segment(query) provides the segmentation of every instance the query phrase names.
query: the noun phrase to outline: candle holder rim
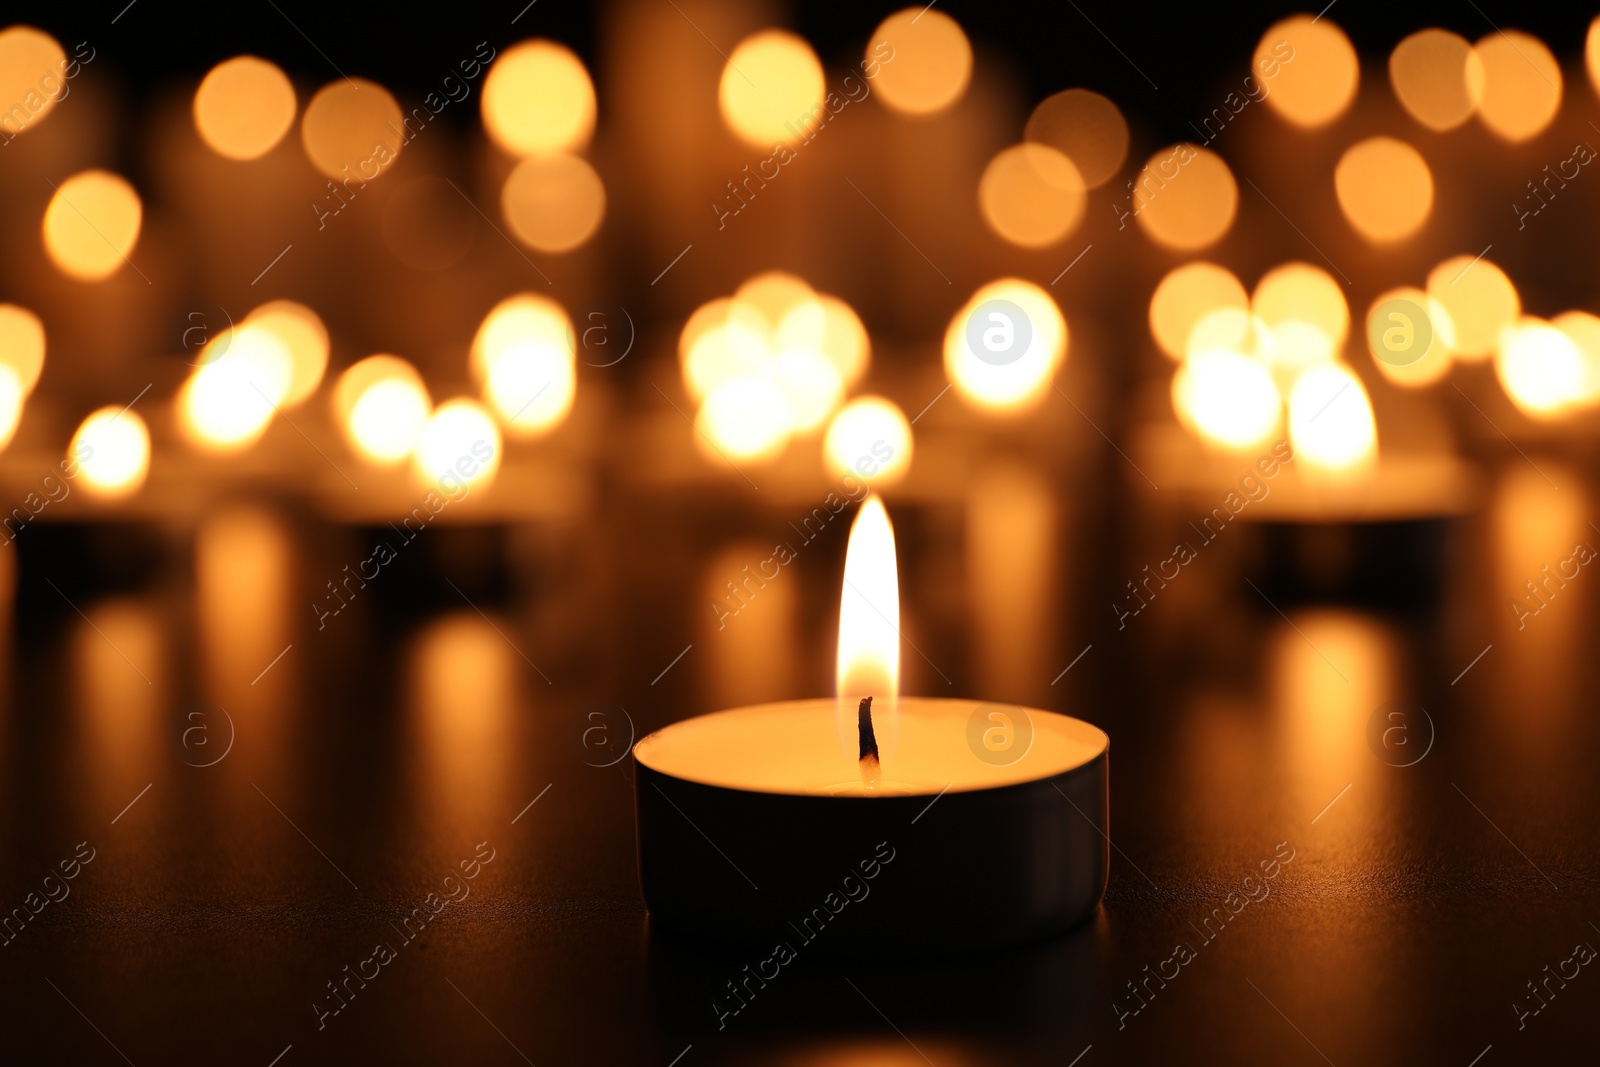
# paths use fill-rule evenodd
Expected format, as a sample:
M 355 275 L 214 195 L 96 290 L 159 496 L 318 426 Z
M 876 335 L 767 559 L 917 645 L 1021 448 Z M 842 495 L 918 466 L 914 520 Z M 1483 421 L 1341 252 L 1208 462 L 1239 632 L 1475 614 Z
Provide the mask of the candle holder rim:
M 686 777 L 655 766 L 640 751 L 665 732 L 683 724 L 710 717 L 764 708 L 797 709 L 808 706 L 822 709 L 834 706 L 837 698 L 819 697 L 766 702 L 709 712 L 677 721 L 652 731 L 636 741 L 630 752 L 636 765 L 664 778 L 700 787 L 732 793 L 759 793 L 768 795 L 841 801 L 862 801 L 878 804 L 909 800 L 924 800 L 941 792 L 931 788 L 924 792 L 877 796 L 854 796 L 796 792 L 791 790 L 728 786 Z M 1085 720 L 1058 712 L 1002 701 L 990 701 L 961 698 L 915 696 L 906 698 L 926 704 L 980 706 L 987 704 L 1020 709 L 1029 714 L 1063 720 L 1088 733 L 1091 739 L 1086 742 L 1094 751 L 1081 762 L 1067 768 L 1043 773 L 1035 777 L 998 785 L 946 786 L 950 793 L 993 792 L 1031 787 L 1050 781 L 1093 772 L 1098 764 L 1109 760 L 1110 738 L 1106 731 Z

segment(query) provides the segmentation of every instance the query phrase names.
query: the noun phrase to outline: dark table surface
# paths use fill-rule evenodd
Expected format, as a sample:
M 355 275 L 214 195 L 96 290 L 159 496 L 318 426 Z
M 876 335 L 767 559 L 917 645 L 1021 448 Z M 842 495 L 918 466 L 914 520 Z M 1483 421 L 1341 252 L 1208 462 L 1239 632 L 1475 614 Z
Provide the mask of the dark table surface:
M 1456 522 L 1375 531 L 1232 529 L 1121 629 L 1104 605 L 1147 558 L 1166 517 L 1130 491 L 1104 489 L 1105 505 L 1058 506 L 1051 542 L 979 591 L 961 546 L 979 537 L 954 504 L 899 508 L 908 690 L 1026 700 L 1087 718 L 1112 734 L 1111 883 L 1094 920 L 1055 940 L 968 959 L 902 965 L 862 945 L 839 963 L 799 961 L 720 1027 L 712 1003 L 755 955 L 721 955 L 653 937 L 636 881 L 631 761 L 602 767 L 638 733 L 726 702 L 827 692 L 844 530 L 831 530 L 719 632 L 707 595 L 782 528 L 784 511 L 702 509 L 681 495 L 619 492 L 596 520 L 513 529 L 436 528 L 319 626 L 311 604 L 381 534 L 259 508 L 219 512 L 199 528 L 35 526 L 14 545 L 8 700 L 0 726 L 0 901 L 12 917 L 0 955 L 0 1047 L 13 1063 L 679 1063 L 907 1064 L 1239 1062 L 1365 1064 L 1541 1063 L 1595 1048 L 1586 948 L 1597 943 L 1591 574 L 1586 566 L 1520 620 L 1509 599 L 1593 535 L 1581 473 L 1513 458 L 1493 474 L 1482 514 Z M 1031 641 L 984 643 L 996 597 Z M 1379 608 L 1339 607 L 1339 578 Z

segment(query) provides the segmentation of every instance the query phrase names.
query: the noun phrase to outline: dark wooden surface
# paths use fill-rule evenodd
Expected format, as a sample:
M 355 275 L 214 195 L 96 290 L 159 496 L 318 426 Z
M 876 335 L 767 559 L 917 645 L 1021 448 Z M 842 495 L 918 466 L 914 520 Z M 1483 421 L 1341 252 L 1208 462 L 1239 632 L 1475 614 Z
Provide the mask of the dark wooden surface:
M 806 622 L 795 645 L 768 644 L 751 687 L 826 691 L 843 530 L 834 531 L 719 634 L 701 591 L 725 529 L 757 538 L 784 513 L 753 510 L 734 522 L 666 496 L 620 499 L 607 521 L 532 531 L 439 529 L 436 542 L 369 585 L 319 632 L 307 603 L 372 534 L 280 518 L 216 518 L 199 532 L 37 526 L 22 537 L 0 755 L 0 903 L 17 908 L 84 841 L 94 858 L 0 950 L 0 1001 L 8 1063 L 442 1063 L 1035 1063 L 1471 1064 L 1544 1062 L 1593 1047 L 1588 966 L 1520 1026 L 1514 1006 L 1583 942 L 1597 944 L 1592 606 L 1587 567 L 1519 630 L 1508 600 L 1565 541 L 1589 540 L 1581 477 L 1542 458 L 1559 491 L 1516 458 L 1497 473 L 1483 515 L 1447 527 L 1440 541 L 1443 602 L 1395 614 L 1296 601 L 1291 582 L 1249 587 L 1261 530 L 1211 550 L 1122 631 L 1103 604 L 1147 552 L 1098 516 L 1123 513 L 1127 530 L 1160 524 L 1133 496 L 1067 514 L 1046 627 L 1054 635 L 1039 678 L 994 679 L 974 661 L 958 525 L 934 505 L 899 509 L 906 620 L 908 690 L 1030 699 L 1098 723 L 1112 735 L 1111 888 L 1091 924 L 1043 944 L 930 966 L 900 967 L 863 941 L 839 964 L 796 960 L 721 1028 L 713 1005 L 770 947 L 724 957 L 654 939 L 636 888 L 630 764 L 594 766 L 638 732 L 707 708 L 728 691 L 726 641 L 767 612 Z M 1413 711 L 1407 748 L 1368 744 L 1371 716 L 1394 699 L 1425 708 L 1435 736 L 1420 763 L 1427 730 Z M 336 1015 L 328 987 L 347 967 L 378 971 Z M 409 940 L 403 923 L 432 893 L 458 895 Z M 471 881 L 444 882 L 461 861 L 493 852 Z M 1148 966 L 1173 978 L 1133 1000 Z M 639 551 L 638 529 L 680 529 Z M 582 728 L 599 720 L 614 734 L 582 744 Z M 759 840 L 716 843 L 736 860 Z M 1293 853 L 1267 882 L 1261 862 Z M 395 958 L 365 964 L 383 942 Z

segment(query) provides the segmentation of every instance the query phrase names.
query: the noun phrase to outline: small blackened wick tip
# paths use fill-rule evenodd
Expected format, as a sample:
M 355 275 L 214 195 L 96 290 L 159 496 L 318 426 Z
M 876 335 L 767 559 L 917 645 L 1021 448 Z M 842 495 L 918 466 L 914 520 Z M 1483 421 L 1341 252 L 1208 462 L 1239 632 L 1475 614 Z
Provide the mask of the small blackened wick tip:
M 858 710 L 859 759 L 864 761 L 870 758 L 876 762 L 880 757 L 871 714 L 872 696 L 861 699 Z

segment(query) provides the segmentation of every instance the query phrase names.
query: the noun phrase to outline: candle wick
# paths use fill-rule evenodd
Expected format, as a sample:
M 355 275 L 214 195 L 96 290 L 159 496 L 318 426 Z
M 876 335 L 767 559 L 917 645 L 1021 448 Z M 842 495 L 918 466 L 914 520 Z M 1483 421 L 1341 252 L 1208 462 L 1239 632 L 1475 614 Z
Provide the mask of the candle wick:
M 858 707 L 859 765 L 864 786 L 869 790 L 875 789 L 879 786 L 881 769 L 878 747 L 871 714 L 872 696 L 863 697 Z

